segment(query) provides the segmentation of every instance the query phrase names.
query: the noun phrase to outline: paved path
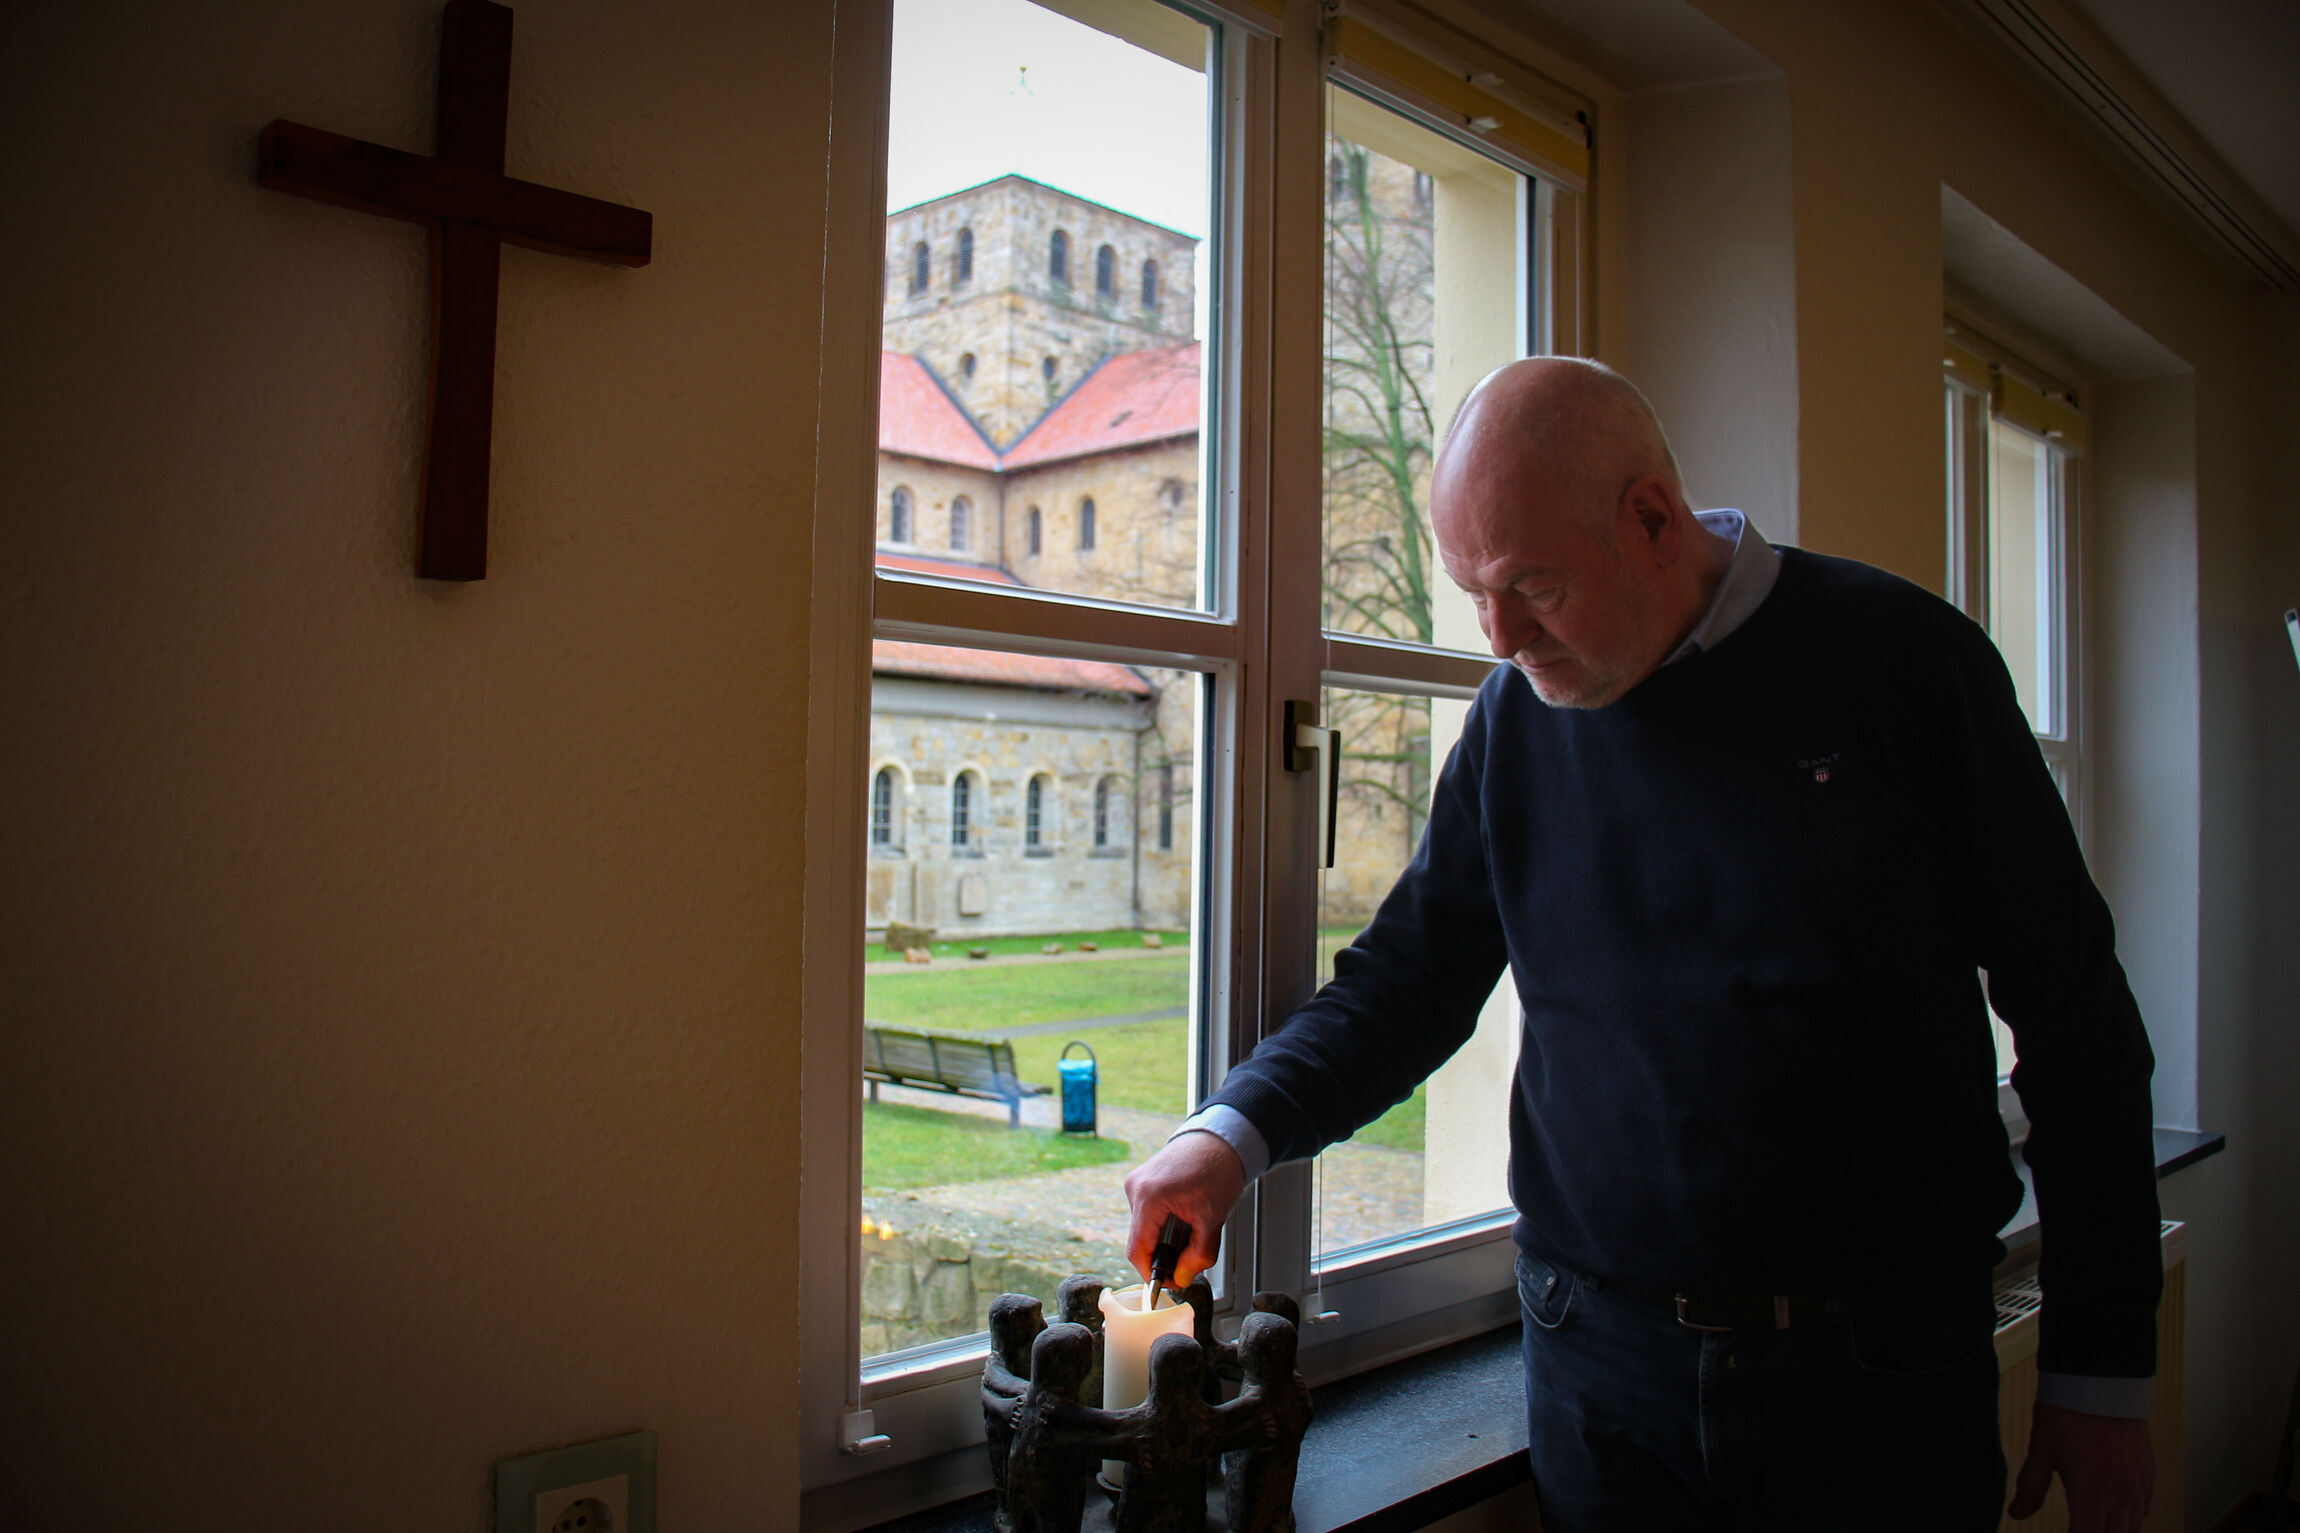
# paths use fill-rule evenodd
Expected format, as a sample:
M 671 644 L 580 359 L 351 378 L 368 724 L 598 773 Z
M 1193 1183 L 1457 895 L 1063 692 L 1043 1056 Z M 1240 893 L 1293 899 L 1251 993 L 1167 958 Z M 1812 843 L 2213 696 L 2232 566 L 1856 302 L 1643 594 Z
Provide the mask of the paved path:
M 1126 1242 L 1129 1210 L 1122 1185 L 1127 1174 L 1167 1139 L 1181 1120 L 1176 1116 L 1106 1105 L 1097 1114 L 1102 1136 L 1127 1141 L 1131 1152 L 1119 1162 L 1000 1180 L 964 1182 L 916 1190 L 917 1200 L 954 1210 L 1039 1223 L 1093 1241 Z M 1350 1142 L 1325 1153 L 1321 1249 L 1336 1249 L 1411 1232 L 1422 1224 L 1422 1155 Z M 1004 1104 L 882 1084 L 881 1101 L 1004 1119 Z M 1050 1094 L 1023 1102 L 1023 1124 L 1043 1129 L 1059 1127 L 1059 1098 Z

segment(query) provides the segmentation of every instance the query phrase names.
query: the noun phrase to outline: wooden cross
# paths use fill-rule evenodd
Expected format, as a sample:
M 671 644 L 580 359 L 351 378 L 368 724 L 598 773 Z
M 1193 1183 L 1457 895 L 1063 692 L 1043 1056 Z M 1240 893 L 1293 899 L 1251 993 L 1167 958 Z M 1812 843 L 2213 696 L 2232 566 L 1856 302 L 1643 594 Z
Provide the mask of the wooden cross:
M 504 172 L 513 12 L 488 0 L 448 0 L 443 20 L 437 102 L 437 156 L 432 159 L 279 119 L 261 131 L 258 184 L 358 210 L 423 223 L 430 232 L 433 332 L 429 436 L 418 573 L 431 579 L 472 580 L 484 578 L 500 242 L 634 267 L 651 259 L 651 213 L 510 178 Z

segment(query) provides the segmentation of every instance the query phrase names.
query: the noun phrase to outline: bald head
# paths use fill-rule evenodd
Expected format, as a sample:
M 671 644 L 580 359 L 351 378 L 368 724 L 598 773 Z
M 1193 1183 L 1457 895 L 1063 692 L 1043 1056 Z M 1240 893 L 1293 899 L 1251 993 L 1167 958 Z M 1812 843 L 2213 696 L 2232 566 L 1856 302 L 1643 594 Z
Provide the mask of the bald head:
M 1536 481 L 1610 532 L 1615 501 L 1624 488 L 1641 477 L 1656 476 L 1681 497 L 1682 484 L 1675 456 L 1649 400 L 1633 382 L 1599 361 L 1569 357 L 1541 357 L 1511 363 L 1486 376 L 1465 400 L 1439 453 L 1438 476 L 1479 467 L 1505 467 L 1519 482 Z
M 1649 675 L 1697 620 L 1729 559 L 1732 545 L 1701 528 L 1684 501 L 1674 456 L 1649 403 L 1635 385 L 1602 364 L 1566 357 L 1516 362 L 1486 377 L 1463 404 L 1435 465 L 1431 493 L 1433 528 L 1445 573 L 1472 601 L 1493 653 L 1518 665 L 1544 700 L 1558 707 L 1604 707 Z

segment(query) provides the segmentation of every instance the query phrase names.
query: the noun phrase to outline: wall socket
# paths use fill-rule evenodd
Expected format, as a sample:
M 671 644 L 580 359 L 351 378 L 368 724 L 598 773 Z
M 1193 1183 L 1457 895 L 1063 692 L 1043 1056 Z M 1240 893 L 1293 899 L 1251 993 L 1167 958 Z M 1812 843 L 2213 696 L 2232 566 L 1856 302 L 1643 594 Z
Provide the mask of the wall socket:
M 501 1461 L 494 1466 L 496 1512 L 494 1533 L 655 1533 L 655 1433 L 642 1432 Z

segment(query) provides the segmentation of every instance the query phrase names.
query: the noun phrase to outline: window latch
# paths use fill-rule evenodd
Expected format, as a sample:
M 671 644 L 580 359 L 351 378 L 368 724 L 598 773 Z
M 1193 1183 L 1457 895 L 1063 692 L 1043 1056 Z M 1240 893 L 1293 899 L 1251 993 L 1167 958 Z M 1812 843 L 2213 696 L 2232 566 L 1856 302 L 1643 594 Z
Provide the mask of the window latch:
M 1342 737 L 1337 729 L 1317 725 L 1315 704 L 1289 699 L 1284 705 L 1285 768 L 1291 773 L 1321 769 L 1323 778 L 1317 798 L 1317 867 L 1330 870 L 1335 865 L 1336 827 Z
M 867 1409 L 858 1409 L 841 1416 L 839 1426 L 839 1445 L 842 1452 L 853 1455 L 865 1455 L 882 1451 L 891 1446 L 891 1439 L 888 1435 L 876 1432 L 874 1411 Z

